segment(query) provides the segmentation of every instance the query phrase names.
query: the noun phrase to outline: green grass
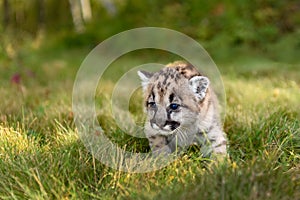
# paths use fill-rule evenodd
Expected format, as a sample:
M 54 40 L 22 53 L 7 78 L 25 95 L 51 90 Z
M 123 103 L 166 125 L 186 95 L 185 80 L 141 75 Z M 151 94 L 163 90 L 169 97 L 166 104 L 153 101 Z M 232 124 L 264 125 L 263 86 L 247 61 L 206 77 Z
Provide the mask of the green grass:
M 256 57 L 237 59 L 233 62 L 217 62 L 223 77 L 227 96 L 227 113 L 224 128 L 228 135 L 230 145 L 229 149 L 231 160 L 221 165 L 212 165 L 200 158 L 198 150 L 190 150 L 181 158 L 161 170 L 142 174 L 134 174 L 116 171 L 107 167 L 99 162 L 87 151 L 77 135 L 73 119 L 71 104 L 72 86 L 76 72 L 88 49 L 50 49 L 34 50 L 25 48 L 18 53 L 19 60 L 14 56 L 1 56 L 0 103 L 0 199 L 163 199 L 300 199 L 300 71 L 300 63 L 282 63 Z M 109 113 L 108 100 L 116 77 L 112 77 L 113 72 L 107 72 L 106 79 L 99 89 L 97 97 L 98 120 L 108 135 L 121 145 L 130 145 L 133 151 L 150 151 L 146 141 L 125 135 L 116 125 Z M 148 56 L 142 53 L 142 56 L 130 56 L 122 58 L 113 65 L 124 65 L 123 71 L 128 66 L 134 66 L 151 61 L 165 63 L 172 61 L 161 55 Z M 21 85 L 10 83 L 10 77 L 16 72 L 20 72 L 22 76 Z M 141 98 L 133 98 L 130 109 L 138 113 Z M 34 76 L 27 75 L 28 70 L 34 72 Z

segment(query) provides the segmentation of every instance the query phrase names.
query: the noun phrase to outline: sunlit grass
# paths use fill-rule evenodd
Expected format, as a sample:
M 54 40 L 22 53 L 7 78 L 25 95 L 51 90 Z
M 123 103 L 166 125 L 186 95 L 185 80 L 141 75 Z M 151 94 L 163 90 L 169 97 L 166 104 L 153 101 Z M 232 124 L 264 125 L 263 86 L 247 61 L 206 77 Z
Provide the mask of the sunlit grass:
M 15 72 L 1 70 L 0 105 L 0 199 L 135 199 L 165 199 L 169 198 L 176 199 L 299 199 L 300 195 L 300 115 L 299 66 L 295 65 L 285 69 L 271 62 L 260 69 L 257 64 L 238 67 L 233 63 L 220 67 L 223 77 L 227 98 L 226 118 L 224 128 L 228 135 L 231 160 L 221 165 L 213 165 L 200 158 L 197 149 L 191 149 L 181 158 L 161 170 L 142 174 L 135 174 L 116 171 L 103 165 L 90 154 L 79 139 L 74 125 L 71 105 L 72 84 L 82 57 L 76 50 L 52 57 L 35 55 L 23 61 L 37 75 L 33 77 L 25 77 L 20 84 L 11 83 L 9 77 Z M 99 122 L 106 133 L 116 143 L 133 151 L 148 152 L 149 148 L 146 140 L 129 136 L 117 126 L 111 114 L 110 105 L 110 97 L 114 86 L 113 81 L 105 80 L 98 87 L 96 95 L 96 105 Z M 130 100 L 129 110 L 134 114 L 138 123 L 142 122 L 140 90 Z M 115 65 L 131 66 L 131 59 L 135 66 L 144 62 L 143 58 L 130 57 Z

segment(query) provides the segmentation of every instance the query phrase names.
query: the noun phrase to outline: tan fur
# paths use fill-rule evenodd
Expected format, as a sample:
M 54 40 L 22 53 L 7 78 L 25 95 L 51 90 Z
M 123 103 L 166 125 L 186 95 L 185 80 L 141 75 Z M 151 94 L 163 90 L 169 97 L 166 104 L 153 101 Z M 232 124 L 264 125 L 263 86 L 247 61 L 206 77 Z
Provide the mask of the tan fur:
M 222 130 L 218 108 L 218 103 L 214 93 L 209 85 L 209 79 L 201 75 L 193 65 L 181 61 L 177 61 L 168 65 L 160 71 L 152 74 L 147 72 L 140 71 L 139 74 L 142 80 L 143 89 L 145 98 L 144 103 L 147 113 L 147 119 L 145 125 L 145 132 L 151 148 L 153 152 L 163 153 L 170 153 L 175 151 L 178 147 L 183 148 L 187 147 L 192 144 L 196 144 L 201 145 L 202 151 L 204 156 L 208 156 L 212 153 L 225 155 L 227 142 L 225 134 Z

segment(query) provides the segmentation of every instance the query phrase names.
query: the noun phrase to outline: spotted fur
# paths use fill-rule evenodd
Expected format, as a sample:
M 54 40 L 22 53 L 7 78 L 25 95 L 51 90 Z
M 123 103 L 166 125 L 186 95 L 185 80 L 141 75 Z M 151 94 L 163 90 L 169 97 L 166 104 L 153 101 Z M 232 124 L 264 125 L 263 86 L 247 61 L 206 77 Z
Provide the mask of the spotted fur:
M 187 147 L 192 144 L 196 144 L 200 145 L 204 156 L 208 156 L 212 153 L 222 155 L 226 155 L 226 149 L 227 141 L 225 133 L 223 132 L 217 107 L 218 102 L 210 86 L 210 82 L 208 78 L 200 74 L 195 67 L 190 64 L 185 62 L 179 61 L 169 64 L 158 72 L 154 73 L 139 71 L 138 74 L 141 78 L 144 95 L 144 104 L 147 115 L 147 119 L 145 125 L 145 132 L 152 150 L 155 154 L 167 153 L 171 153 L 178 149 Z

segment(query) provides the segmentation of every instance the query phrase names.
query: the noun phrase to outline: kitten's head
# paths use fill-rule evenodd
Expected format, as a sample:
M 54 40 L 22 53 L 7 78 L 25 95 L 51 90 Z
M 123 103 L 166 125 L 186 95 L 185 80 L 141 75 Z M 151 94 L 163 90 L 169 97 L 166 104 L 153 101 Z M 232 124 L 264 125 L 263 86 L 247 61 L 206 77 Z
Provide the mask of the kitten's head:
M 158 72 L 154 73 L 139 71 L 138 74 L 142 81 L 142 85 L 145 99 L 144 101 L 145 109 L 147 113 L 147 123 L 154 129 L 165 135 L 171 134 L 173 131 L 178 129 L 192 126 L 195 122 L 199 113 L 203 108 L 201 108 L 201 104 L 205 99 L 208 94 L 209 88 L 209 81 L 207 77 L 201 76 L 199 72 L 191 64 L 180 62 L 176 62 L 171 64 L 170 64 Z

